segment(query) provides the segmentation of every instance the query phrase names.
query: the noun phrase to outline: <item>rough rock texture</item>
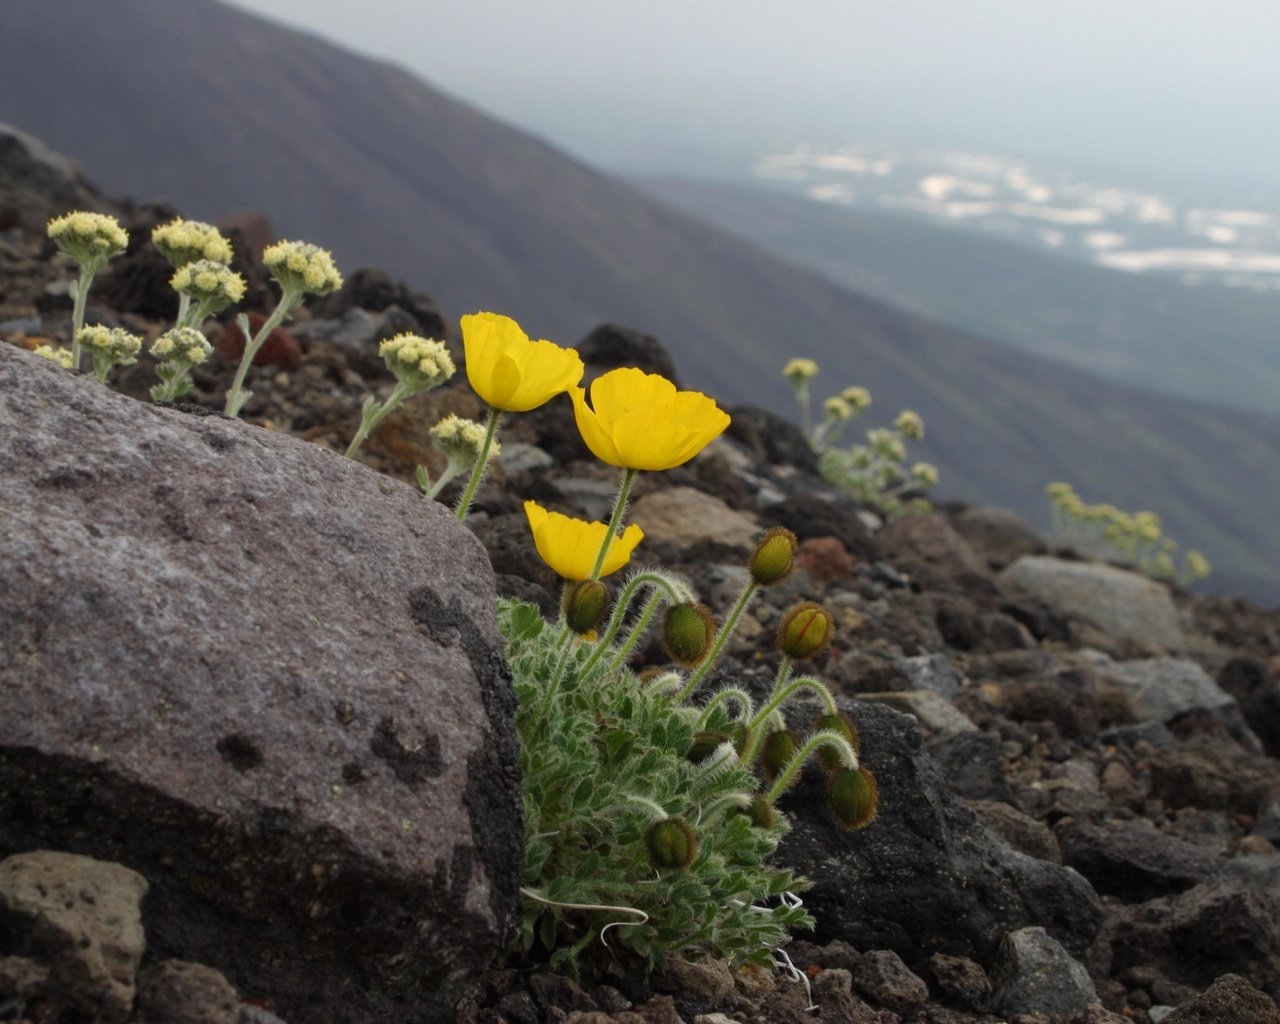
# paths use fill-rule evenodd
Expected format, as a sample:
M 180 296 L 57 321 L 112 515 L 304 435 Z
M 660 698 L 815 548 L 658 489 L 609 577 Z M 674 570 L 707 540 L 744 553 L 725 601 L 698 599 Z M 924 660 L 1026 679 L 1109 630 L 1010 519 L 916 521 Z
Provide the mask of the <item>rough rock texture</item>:
M 576 347 L 588 371 L 588 379 L 618 367 L 636 367 L 648 373 L 660 374 L 680 387 L 675 366 L 662 343 L 651 335 L 621 325 L 609 323 L 595 327 Z
M 1045 554 L 1046 548 L 1044 540 L 1022 517 L 1007 509 L 987 506 L 965 507 L 950 517 L 952 526 L 993 569 L 1001 569 L 1023 556 Z
M 1202 994 L 1164 1018 L 1164 1024 L 1280 1024 L 1280 1010 L 1269 996 L 1259 991 L 1238 975 L 1226 974 L 1219 978 Z
M 1184 642 L 1176 610 L 1165 586 L 1140 575 L 1101 564 L 1070 562 L 1048 557 L 1028 556 L 1017 560 L 998 575 L 997 582 L 1005 591 L 1037 597 L 1060 615 L 1087 623 L 1116 639 L 1148 648 L 1180 651 Z
M 1030 1013 L 1034 1012 L 1060 1016 L 1077 1012 L 1098 1001 L 1096 989 L 1085 968 L 1068 954 L 1061 944 L 1048 935 L 1042 927 L 1019 929 L 1005 936 L 993 974 L 994 988 L 993 1005 L 1003 1014 Z
M 886 524 L 876 535 L 876 542 L 883 555 L 899 568 L 913 575 L 926 574 L 932 578 L 934 574 L 940 574 L 949 580 L 963 580 L 978 587 L 990 580 L 990 573 L 985 562 L 939 512 L 926 515 L 904 515 Z
M 203 965 L 177 960 L 166 960 L 144 970 L 139 978 L 136 1024 L 236 1024 L 240 1020 L 239 1001 L 236 992 L 221 973 Z
M 1246 723 L 1259 739 L 1266 753 L 1272 758 L 1280 758 L 1280 683 L 1275 674 L 1261 659 L 1251 656 L 1242 656 L 1230 659 L 1217 674 L 1217 684 L 1238 702 Z
M 863 946 L 895 950 L 912 968 L 921 967 L 932 953 L 940 952 L 990 963 L 1004 932 L 1040 924 L 1077 956 L 1088 946 L 1103 919 L 1098 899 L 1086 880 L 1072 870 L 1018 853 L 991 832 L 951 794 L 936 766 L 924 751 L 919 730 L 913 718 L 878 705 L 839 700 L 841 709 L 851 716 L 863 738 L 864 763 L 876 774 L 882 806 L 894 808 L 860 831 L 849 833 L 838 828 L 825 812 L 823 783 L 811 774 L 782 802 L 793 828 L 781 845 L 779 857 L 815 882 L 804 901 L 816 917 L 818 941 L 855 936 Z
M 676 487 L 646 495 L 632 505 L 630 520 L 644 528 L 646 537 L 656 541 L 669 541 L 684 545 L 691 545 L 704 540 L 713 540 L 721 544 L 745 550 L 751 549 L 760 531 L 754 519 L 743 513 L 733 510 L 720 499 L 689 487 Z
M 1209 879 L 1221 870 L 1224 860 L 1206 846 L 1160 832 L 1145 823 L 1131 822 L 1102 826 L 1071 820 L 1056 833 L 1064 861 L 1085 876 L 1100 894 L 1122 896 L 1129 901 L 1142 900 L 1183 891 Z
M 120 1024 L 130 1017 L 135 994 L 135 976 L 146 946 L 141 917 L 141 901 L 148 887 L 145 879 L 127 868 L 65 853 L 41 850 L 12 856 L 0 863 L 0 940 L 9 948 L 0 950 L 31 959 L 49 972 L 38 985 L 53 999 L 59 1009 L 102 1024 Z
M 269 994 L 294 1024 L 421 1019 L 447 971 L 483 963 L 502 943 L 514 917 L 522 840 L 512 694 L 495 629 L 492 571 L 478 542 L 419 494 L 321 448 L 243 424 L 144 405 L 14 348 L 0 345 L 0 486 L 6 513 L 0 540 L 0 675 L 5 681 L 5 714 L 0 717 L 0 854 L 49 846 L 123 862 L 151 881 L 147 926 L 155 949 L 218 966 L 244 991 Z

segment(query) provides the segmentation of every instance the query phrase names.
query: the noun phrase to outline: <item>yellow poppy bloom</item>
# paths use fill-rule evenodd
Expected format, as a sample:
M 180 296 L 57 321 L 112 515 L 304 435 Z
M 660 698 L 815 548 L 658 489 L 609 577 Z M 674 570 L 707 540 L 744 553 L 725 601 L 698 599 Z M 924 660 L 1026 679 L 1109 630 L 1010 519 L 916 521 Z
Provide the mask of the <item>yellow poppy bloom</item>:
M 608 528 L 606 523 L 588 522 L 546 510 L 530 499 L 524 506 L 539 555 L 557 574 L 566 579 L 583 580 L 590 577 Z M 632 524 L 611 541 L 601 569 L 601 576 L 609 575 L 627 564 L 633 551 L 645 535 L 639 526 Z
M 576 421 L 582 437 L 595 456 L 610 465 L 636 470 L 662 471 L 688 462 L 728 427 L 731 418 L 708 397 L 695 391 L 679 391 L 668 379 L 633 368 L 620 368 L 604 374 L 592 382 L 588 407 L 585 389 L 573 386 L 569 392 L 574 404 Z
M 494 313 L 482 312 L 461 317 L 461 324 L 468 379 L 475 392 L 493 408 L 514 412 L 524 412 L 537 407 L 579 382 L 585 369 L 577 352 L 544 340 L 531 341 L 514 320 Z

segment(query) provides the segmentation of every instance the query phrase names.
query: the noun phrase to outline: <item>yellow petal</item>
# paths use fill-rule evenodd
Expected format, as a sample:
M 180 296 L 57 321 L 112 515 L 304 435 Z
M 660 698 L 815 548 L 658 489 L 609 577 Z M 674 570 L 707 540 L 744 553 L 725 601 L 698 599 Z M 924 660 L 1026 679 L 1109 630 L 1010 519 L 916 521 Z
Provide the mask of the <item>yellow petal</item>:
M 608 431 L 593 410 L 586 405 L 585 390 L 580 387 L 574 387 L 568 391 L 573 402 L 576 422 L 581 435 L 588 447 L 597 458 L 608 464 L 620 467 L 624 466 L 618 451 Z
M 545 510 L 534 501 L 525 501 L 524 506 L 539 555 L 557 574 L 567 579 L 579 580 L 589 578 L 607 531 L 607 525 L 599 522 L 588 522 Z M 626 565 L 634 548 L 643 538 L 643 533 L 638 526 L 633 525 L 610 543 L 601 574 L 607 575 Z
M 645 535 L 638 525 L 632 524 L 627 527 L 621 536 L 616 536 L 611 542 L 601 570 L 601 576 L 607 576 L 619 570 L 629 562 L 631 554 Z

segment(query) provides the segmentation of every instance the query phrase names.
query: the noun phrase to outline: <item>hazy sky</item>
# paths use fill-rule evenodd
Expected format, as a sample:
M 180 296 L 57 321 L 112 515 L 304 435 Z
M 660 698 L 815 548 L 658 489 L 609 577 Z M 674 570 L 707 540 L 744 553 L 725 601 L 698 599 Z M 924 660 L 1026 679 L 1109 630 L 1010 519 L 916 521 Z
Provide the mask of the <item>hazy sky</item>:
M 1169 170 L 1172 175 L 1280 183 L 1280 3 L 1275 0 L 519 0 L 235 0 L 239 5 L 410 68 L 437 86 L 605 166 L 693 164 L 717 156 L 726 168 L 746 161 L 748 154 L 805 141 L 832 145 L 863 141 L 980 148 Z

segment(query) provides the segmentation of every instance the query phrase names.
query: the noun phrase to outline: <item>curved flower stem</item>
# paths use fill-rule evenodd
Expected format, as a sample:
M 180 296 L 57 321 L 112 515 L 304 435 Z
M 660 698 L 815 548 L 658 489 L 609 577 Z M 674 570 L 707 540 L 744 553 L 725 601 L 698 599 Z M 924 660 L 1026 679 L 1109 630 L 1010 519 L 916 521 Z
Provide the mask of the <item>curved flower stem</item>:
M 228 392 L 224 412 L 231 417 L 238 417 L 240 409 L 250 396 L 252 392 L 245 391 L 243 387 L 248 370 L 262 346 L 270 335 L 301 302 L 303 293 L 290 289 L 282 291 L 281 297 L 276 307 L 251 341 L 245 330 L 246 346 L 231 388 Z
M 781 660 L 778 671 L 776 675 L 773 690 L 776 693 L 779 688 L 783 685 L 787 678 L 792 664 L 792 660 L 790 656 L 784 654 Z
M 557 643 L 557 659 L 548 685 L 539 703 L 542 707 L 548 705 L 557 693 L 569 657 L 573 649 L 573 632 L 565 626 L 563 630 L 563 635 Z
M 485 436 L 480 452 L 465 489 L 459 500 L 456 510 L 456 517 L 460 522 L 466 519 L 473 499 L 486 470 L 490 451 L 501 417 L 501 410 L 490 406 Z
M 620 646 L 616 655 L 610 663 L 607 672 L 612 673 L 618 671 L 626 661 L 638 641 L 642 637 L 663 597 L 662 592 L 655 588 L 650 595 L 636 621 L 628 633 L 627 637 Z
M 743 590 L 727 617 L 724 625 L 717 635 L 706 658 L 691 676 L 685 687 L 676 698 L 677 702 L 682 702 L 692 694 L 718 658 L 737 625 L 739 619 L 760 585 L 751 579 Z
M 424 493 L 428 499 L 435 499 L 445 487 L 449 483 L 467 468 L 465 464 L 451 459 L 440 476 Z
M 713 802 L 707 809 L 699 814 L 698 825 L 709 828 L 730 809 L 744 809 L 751 806 L 751 797 L 744 793 L 730 793 Z
M 715 707 L 732 699 L 738 702 L 742 713 L 741 718 L 746 721 L 753 713 L 753 705 L 750 695 L 744 690 L 737 688 L 727 687 L 718 691 L 707 703 L 696 721 L 695 728 L 700 729 L 705 727 Z
M 379 403 L 375 401 L 364 410 L 361 424 L 345 453 L 345 457 L 351 458 L 371 433 L 410 393 L 410 388 L 401 381 L 398 381 L 393 391 L 384 403 Z
M 669 581 L 663 574 L 654 572 L 642 572 L 634 574 L 628 579 L 618 597 L 605 630 L 590 657 L 583 667 L 584 674 L 591 668 L 614 640 L 621 627 L 630 604 L 641 586 L 647 585 L 655 589 L 662 588 L 666 590 L 670 602 L 675 603 L 681 599 Z
M 856 753 L 846 739 L 833 731 L 823 730 L 810 736 L 779 775 L 766 796 L 767 803 L 775 804 L 777 800 L 789 787 L 793 779 L 816 750 L 823 746 L 831 747 L 838 752 L 848 768 L 856 769 L 859 763 Z
M 800 677 L 791 681 L 783 687 L 775 691 L 768 703 L 763 706 L 747 725 L 751 735 L 742 756 L 744 763 L 748 763 L 759 748 L 761 736 L 759 727 L 763 725 L 772 714 L 776 713 L 783 703 L 795 693 L 805 689 L 812 690 L 821 698 L 827 714 L 839 714 L 839 710 L 832 695 L 826 685 L 819 680 L 811 677 Z
M 590 578 L 599 579 L 601 571 L 608 549 L 616 534 L 625 511 L 630 490 L 637 472 L 635 469 L 627 468 L 622 482 L 619 488 L 610 519 L 601 548 L 597 556 Z

